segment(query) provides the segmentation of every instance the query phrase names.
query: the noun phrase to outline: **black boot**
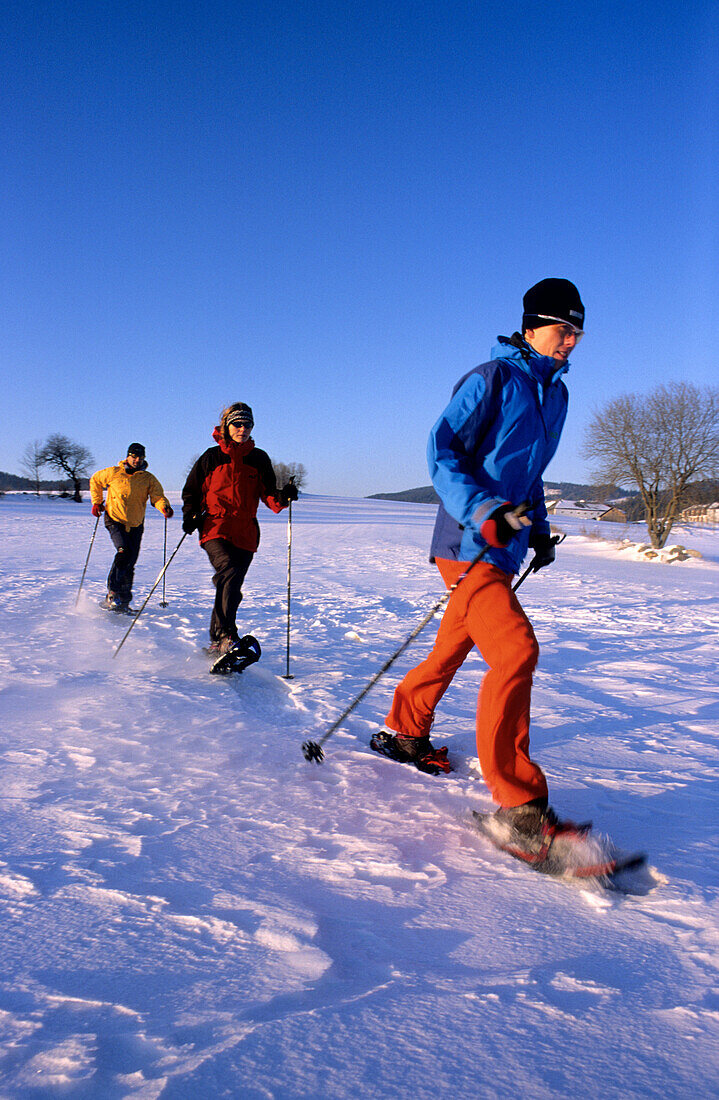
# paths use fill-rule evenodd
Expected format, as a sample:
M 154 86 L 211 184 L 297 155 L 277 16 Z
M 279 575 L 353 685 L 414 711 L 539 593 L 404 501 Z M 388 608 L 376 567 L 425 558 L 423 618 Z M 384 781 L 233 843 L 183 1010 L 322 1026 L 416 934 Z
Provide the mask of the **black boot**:
M 371 738 L 370 745 L 374 750 L 399 762 L 413 764 L 418 770 L 437 776 L 440 772 L 449 773 L 452 769 L 447 758 L 447 747 L 435 749 L 428 736 L 420 737 L 411 737 L 382 731 Z

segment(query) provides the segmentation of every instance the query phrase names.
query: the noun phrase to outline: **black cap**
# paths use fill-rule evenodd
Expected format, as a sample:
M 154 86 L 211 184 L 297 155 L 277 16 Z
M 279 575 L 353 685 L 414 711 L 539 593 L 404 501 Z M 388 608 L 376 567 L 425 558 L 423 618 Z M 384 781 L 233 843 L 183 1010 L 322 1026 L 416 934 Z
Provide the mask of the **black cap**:
M 527 291 L 523 299 L 523 314 L 522 327 L 523 331 L 529 328 L 534 329 L 557 323 L 567 323 L 582 331 L 584 327 L 585 310 L 577 289 L 573 283 L 566 279 L 548 278 L 539 282 Z
M 145 458 L 145 448 L 142 444 L 138 443 L 131 443 L 127 450 L 127 455 L 133 455 L 137 456 L 141 458 Z

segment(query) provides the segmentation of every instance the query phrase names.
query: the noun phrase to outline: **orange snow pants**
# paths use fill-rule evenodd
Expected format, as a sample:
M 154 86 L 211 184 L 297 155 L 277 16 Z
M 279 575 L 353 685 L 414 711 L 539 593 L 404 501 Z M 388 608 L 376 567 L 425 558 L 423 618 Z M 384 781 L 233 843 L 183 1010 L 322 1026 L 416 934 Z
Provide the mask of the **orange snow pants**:
M 433 648 L 428 658 L 408 673 L 396 689 L 386 725 L 397 734 L 421 737 L 429 734 L 435 709 L 472 647 L 476 645 L 488 667 L 479 693 L 476 724 L 477 750 L 482 773 L 495 802 L 510 808 L 547 795 L 547 784 L 542 770 L 529 758 L 529 729 L 532 676 L 538 657 L 538 646 L 532 626 L 511 589 L 512 576 L 482 561 L 463 579 L 448 601 Z M 448 589 L 457 582 L 470 563 L 439 559 L 435 562 Z

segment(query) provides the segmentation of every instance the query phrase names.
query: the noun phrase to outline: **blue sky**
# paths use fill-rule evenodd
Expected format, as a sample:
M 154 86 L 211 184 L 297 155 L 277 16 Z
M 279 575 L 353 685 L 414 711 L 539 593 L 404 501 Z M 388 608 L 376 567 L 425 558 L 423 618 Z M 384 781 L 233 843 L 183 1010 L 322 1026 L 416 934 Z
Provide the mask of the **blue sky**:
M 61 431 L 92 449 L 98 467 L 115 462 L 134 439 L 146 443 L 151 468 L 169 489 L 180 488 L 191 460 L 207 447 L 221 406 L 238 399 L 254 406 L 256 442 L 278 460 L 304 462 L 310 492 L 361 495 L 427 484 L 426 437 L 460 375 L 488 356 L 495 337 L 519 326 L 523 291 L 544 276 L 568 277 L 578 285 L 587 309 L 587 336 L 571 362 L 569 423 L 547 479 L 584 480 L 590 474 L 579 453 L 591 412 L 612 396 L 673 380 L 717 384 L 714 338 L 719 297 L 717 68 L 719 24 L 716 3 L 451 2 L 282 3 L 25 0 L 5 7 L 0 22 L 4 79 L 0 94 L 2 249 L 0 299 L 4 385 L 0 468 L 15 473 L 27 443 Z

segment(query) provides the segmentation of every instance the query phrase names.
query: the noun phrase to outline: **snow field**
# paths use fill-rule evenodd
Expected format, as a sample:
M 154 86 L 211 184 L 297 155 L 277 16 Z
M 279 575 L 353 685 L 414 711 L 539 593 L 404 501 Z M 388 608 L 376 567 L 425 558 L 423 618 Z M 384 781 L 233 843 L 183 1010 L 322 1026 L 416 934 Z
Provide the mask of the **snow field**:
M 571 526 L 552 569 L 528 578 L 520 593 L 543 649 L 535 682 L 532 746 L 559 810 L 609 832 L 622 847 L 648 850 L 651 868 L 632 895 L 618 895 L 541 879 L 496 853 L 468 827 L 469 810 L 491 808 L 474 756 L 474 708 L 482 661 L 470 656 L 442 703 L 433 737 L 448 745 L 456 773 L 438 780 L 384 760 L 367 749 L 399 677 L 432 645 L 432 624 L 328 742 L 321 768 L 303 761 L 300 742 L 319 738 L 441 595 L 438 574 L 426 561 L 434 510 L 428 506 L 304 497 L 293 508 L 292 680 L 285 680 L 286 516 L 262 515 L 263 541 L 247 578 L 239 619 L 263 644 L 263 660 L 239 678 L 209 678 L 203 652 L 212 598 L 211 567 L 194 540 L 187 539 L 167 575 L 167 609 L 158 590 L 118 655 L 112 654 L 130 622 L 99 609 L 112 548 L 100 524 L 78 610 L 73 605 L 93 526 L 88 506 L 7 496 L 0 501 L 4 551 L 0 581 L 2 754 L 0 886 L 0 1095 L 12 1097 L 416 1097 L 505 1098 L 714 1096 L 719 1082 L 719 1026 L 716 843 L 719 533 L 685 528 L 674 539 L 705 556 L 671 564 L 633 560 Z M 137 607 L 162 567 L 162 519 L 149 514 L 137 574 Z M 181 537 L 177 520 L 168 525 L 169 552 Z

